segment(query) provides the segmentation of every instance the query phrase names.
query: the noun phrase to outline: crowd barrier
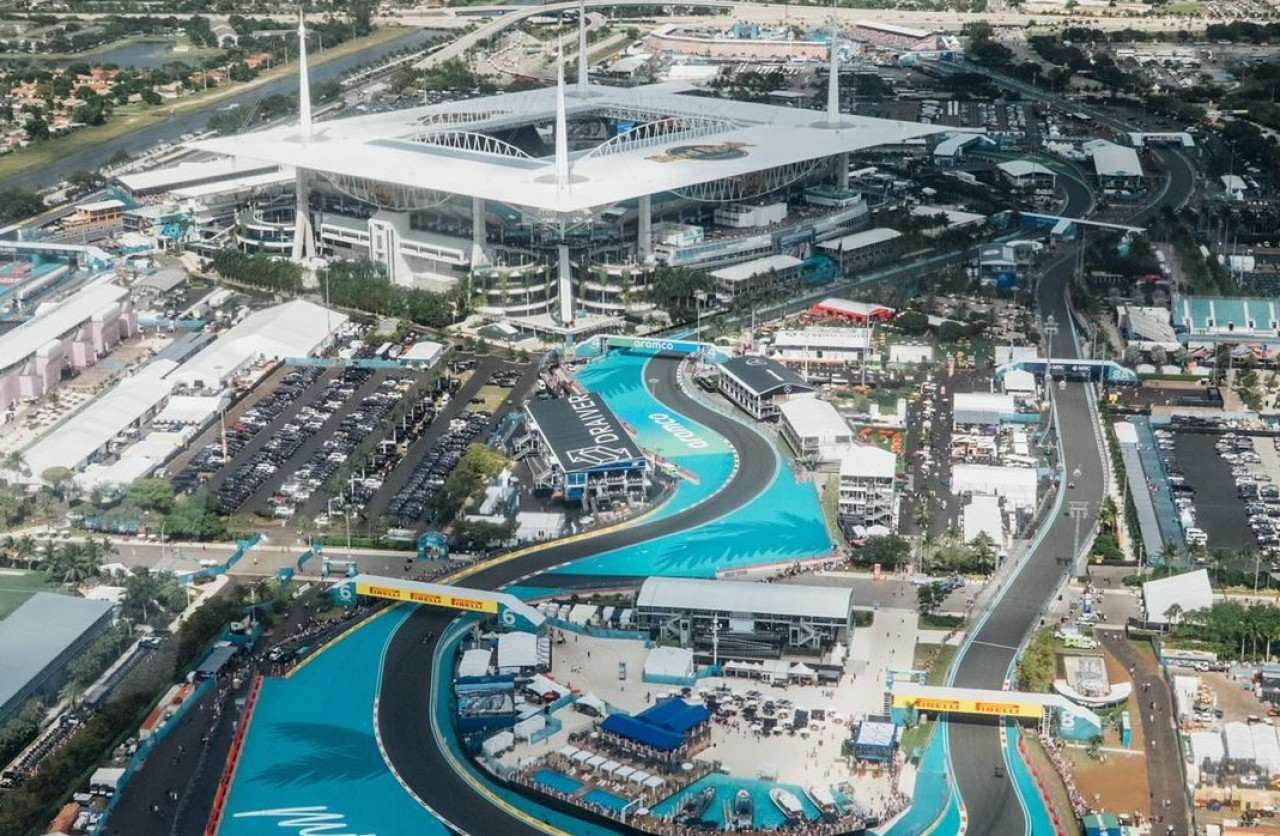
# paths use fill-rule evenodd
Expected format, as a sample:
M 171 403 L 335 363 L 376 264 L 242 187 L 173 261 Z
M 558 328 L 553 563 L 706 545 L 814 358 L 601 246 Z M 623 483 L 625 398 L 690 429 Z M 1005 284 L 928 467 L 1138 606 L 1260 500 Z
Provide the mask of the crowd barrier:
M 237 768 L 242 749 L 261 688 L 262 676 L 258 675 L 254 679 L 245 700 L 244 708 L 234 735 L 223 772 L 218 784 L 211 809 L 209 820 L 204 832 L 206 836 L 216 836 L 220 825 L 229 790 Z

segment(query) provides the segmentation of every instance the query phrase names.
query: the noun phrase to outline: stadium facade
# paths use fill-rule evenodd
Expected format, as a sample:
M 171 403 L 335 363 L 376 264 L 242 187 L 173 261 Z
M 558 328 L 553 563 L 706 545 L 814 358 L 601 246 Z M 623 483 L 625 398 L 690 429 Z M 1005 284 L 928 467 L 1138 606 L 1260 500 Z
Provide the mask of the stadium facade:
M 785 253 L 815 263 L 825 258 L 817 246 L 867 226 L 867 204 L 848 186 L 849 156 L 873 147 L 902 144 L 949 129 L 944 126 L 850 116 L 839 111 L 838 50 L 833 48 L 826 112 L 700 97 L 684 82 L 617 88 L 589 84 L 585 62 L 580 62 L 576 85 L 565 83 L 562 60 L 556 87 L 311 124 L 305 53 L 302 49 L 300 123 L 244 135 L 198 141 L 194 147 L 256 164 L 267 162 L 296 170 L 297 216 L 272 218 L 291 240 L 293 258 L 304 259 L 315 253 L 370 257 L 398 285 L 445 292 L 465 282 L 478 312 L 545 336 L 583 335 L 619 326 L 626 315 L 645 315 L 644 288 L 663 264 L 709 270 Z

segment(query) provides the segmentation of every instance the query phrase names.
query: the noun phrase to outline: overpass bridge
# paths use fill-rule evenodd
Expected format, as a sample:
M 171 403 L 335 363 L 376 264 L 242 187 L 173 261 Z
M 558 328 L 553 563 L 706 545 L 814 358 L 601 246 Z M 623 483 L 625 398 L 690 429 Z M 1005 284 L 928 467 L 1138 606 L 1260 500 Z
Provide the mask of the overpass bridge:
M 1087 740 L 1101 733 L 1102 719 L 1089 708 L 1077 704 L 1057 693 L 1037 693 L 988 689 L 922 685 L 907 681 L 898 681 L 893 684 L 889 695 L 895 722 L 922 712 L 979 717 L 1012 718 L 1042 721 L 1055 720 L 1061 736 L 1076 740 Z
M 36 261 L 42 260 L 45 256 L 69 257 L 75 260 L 77 266 L 89 270 L 107 270 L 112 266 L 113 259 L 110 254 L 96 246 L 22 241 L 0 241 L 0 255 L 11 255 L 30 258 Z
M 545 622 L 545 617 L 535 609 L 514 596 L 506 593 L 466 588 L 361 573 L 347 582 L 357 595 L 469 612 L 496 615 L 507 628 L 538 630 Z

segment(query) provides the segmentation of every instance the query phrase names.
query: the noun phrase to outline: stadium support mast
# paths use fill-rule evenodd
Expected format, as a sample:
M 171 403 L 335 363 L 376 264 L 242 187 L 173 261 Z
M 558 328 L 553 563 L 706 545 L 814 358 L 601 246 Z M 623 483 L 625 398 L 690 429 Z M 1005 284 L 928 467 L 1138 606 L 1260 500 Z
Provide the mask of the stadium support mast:
M 584 3 L 579 2 L 579 9 L 577 93 L 584 96 L 588 91 L 588 60 L 586 26 L 586 13 Z
M 312 112 L 306 46 L 305 18 L 300 10 L 298 27 L 299 51 L 299 78 L 300 82 L 299 105 L 299 129 L 300 137 L 304 143 L 309 141 L 312 137 Z
M 296 205 L 294 237 L 291 255 L 293 261 L 301 262 L 315 257 L 315 241 L 309 211 L 309 189 L 308 172 L 300 167 L 296 169 L 295 192 Z M 300 9 L 298 29 L 299 49 L 299 141 L 305 145 L 312 140 L 312 113 L 306 50 L 305 18 Z
M 834 127 L 840 125 L 840 112 L 839 81 L 838 77 L 839 69 L 838 30 L 835 17 L 833 13 L 829 47 L 830 55 L 829 81 L 827 95 L 827 112 L 829 124 Z
M 562 191 L 568 187 L 570 179 L 567 126 L 567 110 L 565 90 L 564 60 L 562 51 L 558 60 L 555 126 L 555 178 L 558 189 Z

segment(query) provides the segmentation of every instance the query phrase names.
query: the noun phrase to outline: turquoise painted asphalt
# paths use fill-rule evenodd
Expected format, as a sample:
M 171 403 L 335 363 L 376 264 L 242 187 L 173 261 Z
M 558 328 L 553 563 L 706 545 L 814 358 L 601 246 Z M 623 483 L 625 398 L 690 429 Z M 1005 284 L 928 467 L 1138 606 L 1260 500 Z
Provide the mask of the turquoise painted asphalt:
M 575 377 L 586 389 L 603 397 L 615 414 L 633 430 L 636 443 L 644 450 L 651 452 L 693 474 L 697 483 L 681 478 L 672 496 L 649 518 L 658 519 L 676 513 L 709 497 L 727 480 L 734 467 L 734 453 L 725 438 L 700 424 L 670 411 L 652 396 L 644 382 L 644 367 L 652 355 L 613 350 L 606 358 L 592 363 L 579 371 Z M 678 436 L 672 430 L 687 430 Z
M 1049 812 L 1029 767 L 1018 753 L 1017 744 L 1020 732 L 1015 723 L 1006 721 L 1005 759 L 1007 766 L 1007 773 L 1014 782 L 1016 791 L 1021 800 L 1028 824 L 1028 833 L 1034 836 L 1053 836 L 1056 832 Z
M 387 768 L 374 736 L 373 715 L 384 649 L 390 637 L 412 610 L 405 607 L 369 621 L 311 660 L 288 679 L 265 678 L 228 797 L 219 836 L 279 836 L 283 833 L 383 834 L 412 832 L 424 836 L 448 836 L 449 830 L 407 794 Z
M 832 544 L 827 533 L 817 492 L 812 483 L 797 480 L 779 459 L 778 471 L 768 488 L 748 504 L 720 520 L 700 528 L 582 559 L 555 571 L 576 574 L 712 577 L 716 571 L 810 558 L 831 553 Z M 613 410 L 636 432 L 636 443 L 696 475 L 697 483 L 681 481 L 671 498 L 654 514 L 659 517 L 679 512 L 707 498 L 725 483 L 733 469 L 733 450 L 723 437 L 683 416 L 670 412 L 655 400 L 644 385 L 643 372 L 648 355 L 617 351 L 579 371 L 578 380 L 588 389 L 603 396 Z M 681 438 L 665 430 L 672 419 L 706 447 L 690 447 L 688 436 Z
M 952 836 L 960 832 L 960 808 L 948 771 L 947 737 L 943 728 L 935 728 L 918 766 L 911 806 L 886 830 L 873 831 L 882 836 L 920 836 L 927 833 L 935 833 L 939 836 Z

